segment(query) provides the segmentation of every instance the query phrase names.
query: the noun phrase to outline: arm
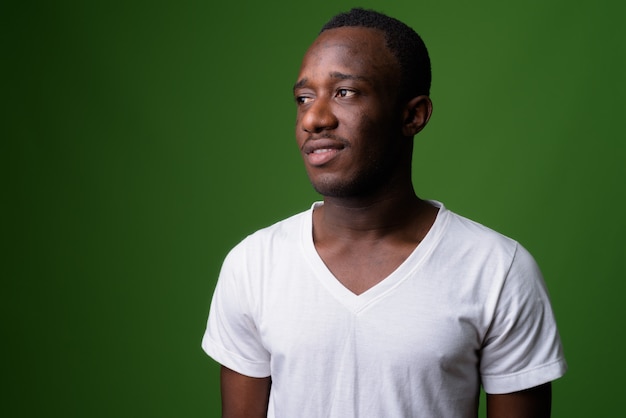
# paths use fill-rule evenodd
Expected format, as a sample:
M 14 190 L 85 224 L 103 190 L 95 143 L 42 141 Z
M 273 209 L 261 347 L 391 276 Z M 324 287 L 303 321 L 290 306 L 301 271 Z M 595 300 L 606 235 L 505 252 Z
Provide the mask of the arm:
M 547 383 L 542 385 L 522 391 L 506 394 L 487 394 L 487 418 L 549 418 L 551 413 L 551 383 Z
M 221 371 L 222 418 L 266 418 L 268 406 L 271 383 L 271 377 L 261 378 L 255 378 L 246 376 L 222 366 Z

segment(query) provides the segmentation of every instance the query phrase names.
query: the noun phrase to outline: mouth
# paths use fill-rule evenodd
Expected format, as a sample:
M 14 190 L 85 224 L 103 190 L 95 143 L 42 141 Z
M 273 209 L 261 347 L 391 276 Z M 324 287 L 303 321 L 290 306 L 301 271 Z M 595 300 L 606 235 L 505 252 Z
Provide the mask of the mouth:
M 341 150 L 337 148 L 319 148 L 305 154 L 307 160 L 310 165 L 315 166 L 321 166 L 326 164 L 332 160 Z
M 327 164 L 335 158 L 346 146 L 343 141 L 329 138 L 320 138 L 320 139 L 307 140 L 302 149 L 306 162 L 312 166 L 322 166 Z

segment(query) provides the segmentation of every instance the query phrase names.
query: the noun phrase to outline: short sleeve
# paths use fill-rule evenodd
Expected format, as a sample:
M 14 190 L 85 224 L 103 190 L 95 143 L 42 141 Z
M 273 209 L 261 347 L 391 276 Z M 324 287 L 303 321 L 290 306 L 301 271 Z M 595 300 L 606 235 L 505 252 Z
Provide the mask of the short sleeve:
M 254 307 L 250 295 L 254 293 L 248 286 L 249 282 L 245 259 L 245 248 L 240 244 L 228 254 L 223 264 L 212 300 L 206 329 L 202 342 L 202 348 L 210 356 L 219 363 L 241 374 L 252 377 L 266 377 L 270 375 L 270 356 L 267 350 L 263 347 L 254 315 Z
M 492 321 L 481 350 L 480 369 L 483 387 L 487 393 L 496 394 L 510 393 L 534 387 L 561 377 L 565 372 L 567 367 L 563 354 L 561 342 L 548 294 L 542 275 L 536 263 L 530 254 L 518 244 L 509 270 L 501 290 Z

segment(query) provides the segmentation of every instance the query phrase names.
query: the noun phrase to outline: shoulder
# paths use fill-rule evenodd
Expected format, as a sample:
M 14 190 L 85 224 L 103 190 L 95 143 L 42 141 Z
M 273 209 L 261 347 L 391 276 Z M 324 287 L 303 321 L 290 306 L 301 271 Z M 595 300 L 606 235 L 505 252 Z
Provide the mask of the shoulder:
M 225 261 L 227 263 L 234 259 L 237 260 L 254 258 L 256 256 L 261 258 L 268 255 L 287 248 L 292 248 L 298 245 L 301 238 L 301 232 L 309 222 L 310 224 L 311 210 L 307 210 L 296 214 L 263 228 L 258 230 L 247 236 L 231 249 L 228 254 Z
M 269 279 L 276 280 L 275 269 L 286 259 L 293 259 L 296 251 L 300 249 L 301 233 L 298 233 L 306 222 L 307 212 L 302 212 L 263 228 L 247 236 L 230 250 L 223 261 L 218 280 L 216 291 L 223 298 L 237 301 L 236 303 L 242 306 L 254 306 Z
M 517 241 L 480 223 L 458 214 L 446 208 L 440 203 L 440 217 L 442 217 L 442 239 L 449 245 L 453 245 L 457 247 L 464 248 L 468 251 L 486 252 L 491 253 L 495 252 L 503 255 L 507 255 L 512 258 L 521 246 Z
M 480 277 L 490 277 L 490 280 L 496 280 L 503 286 L 505 281 L 519 281 L 523 283 L 542 282 L 542 275 L 533 256 L 519 242 L 484 225 L 448 210 L 442 206 L 441 213 L 443 220 L 440 232 L 440 241 L 436 252 L 439 257 L 446 257 L 446 262 L 460 267 L 467 271 L 481 272 Z

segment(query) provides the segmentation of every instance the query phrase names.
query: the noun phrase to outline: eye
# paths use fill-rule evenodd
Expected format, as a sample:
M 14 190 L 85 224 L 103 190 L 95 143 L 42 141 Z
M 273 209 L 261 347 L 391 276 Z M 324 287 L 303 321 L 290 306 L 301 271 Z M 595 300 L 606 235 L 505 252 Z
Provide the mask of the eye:
M 303 104 L 309 103 L 312 99 L 313 98 L 308 96 L 304 96 L 300 95 L 302 96 L 297 96 L 296 95 L 295 100 L 298 105 Z
M 353 96 L 357 93 L 353 90 L 342 88 L 337 90 L 336 97 L 339 97 L 344 98 Z

